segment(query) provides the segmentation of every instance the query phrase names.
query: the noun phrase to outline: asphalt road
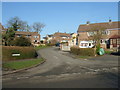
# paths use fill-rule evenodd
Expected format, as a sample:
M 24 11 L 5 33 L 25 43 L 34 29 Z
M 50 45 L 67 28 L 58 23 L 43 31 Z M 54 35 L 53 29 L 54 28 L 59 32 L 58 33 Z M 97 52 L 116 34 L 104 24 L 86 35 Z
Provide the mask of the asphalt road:
M 47 60 L 46 61 L 44 64 L 40 65 L 37 67 L 27 70 L 21 72 L 3 76 L 3 88 L 117 88 L 118 86 L 118 57 L 120 57 L 120 56 L 108 55 L 96 57 L 88 59 L 81 59 L 75 58 L 70 54 L 67 52 L 63 52 L 59 50 L 55 47 L 50 47 L 52 48 L 47 48 L 39 50 L 38 53 L 43 57 Z

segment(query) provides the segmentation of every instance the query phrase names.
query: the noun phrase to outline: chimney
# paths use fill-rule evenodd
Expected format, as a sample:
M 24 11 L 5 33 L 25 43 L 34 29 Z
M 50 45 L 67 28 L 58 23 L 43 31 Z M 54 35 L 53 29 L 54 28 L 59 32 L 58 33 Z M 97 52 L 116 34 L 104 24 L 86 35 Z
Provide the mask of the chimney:
M 113 22 L 112 21 L 110 17 L 109 18 L 109 23 Z
M 90 21 L 87 21 L 86 24 L 89 25 L 90 23 Z

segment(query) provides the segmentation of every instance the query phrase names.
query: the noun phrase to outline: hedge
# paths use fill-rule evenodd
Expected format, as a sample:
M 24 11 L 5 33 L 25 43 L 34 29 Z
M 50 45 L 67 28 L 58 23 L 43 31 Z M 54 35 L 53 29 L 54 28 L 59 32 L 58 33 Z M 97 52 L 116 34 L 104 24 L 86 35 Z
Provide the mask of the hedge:
M 93 48 L 83 48 L 75 47 L 71 47 L 71 53 L 75 54 L 76 55 L 89 56 L 95 56 L 95 49 Z
M 2 49 L 2 60 L 13 60 L 24 59 L 28 59 L 37 57 L 37 55 L 36 50 L 32 47 L 26 47 L 12 46 L 3 46 Z M 12 54 L 20 54 L 20 56 L 12 56 Z

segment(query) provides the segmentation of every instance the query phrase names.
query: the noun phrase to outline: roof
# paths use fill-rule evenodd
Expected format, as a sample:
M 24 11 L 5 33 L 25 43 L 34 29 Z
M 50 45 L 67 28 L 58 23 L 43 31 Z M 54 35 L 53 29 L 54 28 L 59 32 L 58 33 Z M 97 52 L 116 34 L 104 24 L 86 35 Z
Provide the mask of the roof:
M 15 34 L 19 34 L 26 35 L 35 35 L 33 34 L 38 35 L 39 35 L 38 32 L 28 32 L 20 31 L 16 31 Z
M 47 36 L 52 37 L 54 35 L 49 35 Z
M 120 38 L 120 35 L 114 35 L 109 38 L 111 39 L 115 39 Z
M 87 31 L 88 31 L 92 29 L 93 27 L 98 26 L 108 29 L 119 28 L 120 26 L 120 21 L 115 21 L 117 22 L 111 22 L 97 23 L 87 24 L 79 25 L 78 31 L 76 32 Z
M 3 32 L 4 31 L 6 30 L 0 22 L 0 28 Z
M 65 36 L 70 37 L 70 34 L 66 33 L 64 33 L 56 32 L 53 36 L 57 37 L 56 36 L 62 37 L 60 36 Z

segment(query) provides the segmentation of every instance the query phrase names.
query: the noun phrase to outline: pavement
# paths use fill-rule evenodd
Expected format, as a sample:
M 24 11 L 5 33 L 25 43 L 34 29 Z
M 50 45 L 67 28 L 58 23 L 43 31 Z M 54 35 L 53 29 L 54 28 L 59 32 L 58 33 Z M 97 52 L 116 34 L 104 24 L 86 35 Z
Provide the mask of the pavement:
M 49 48 L 45 48 L 38 51 L 38 52 L 42 57 L 46 59 L 46 61 L 45 63 L 33 68 L 15 73 L 3 76 L 2 81 L 3 79 L 3 88 L 45 88 L 117 88 L 118 86 L 118 76 L 119 78 L 118 71 L 118 59 L 120 56 L 112 55 L 106 55 L 97 57 L 93 57 L 88 59 L 84 59 L 74 58 L 69 52 L 65 52 L 61 51 L 56 47 L 51 47 Z

